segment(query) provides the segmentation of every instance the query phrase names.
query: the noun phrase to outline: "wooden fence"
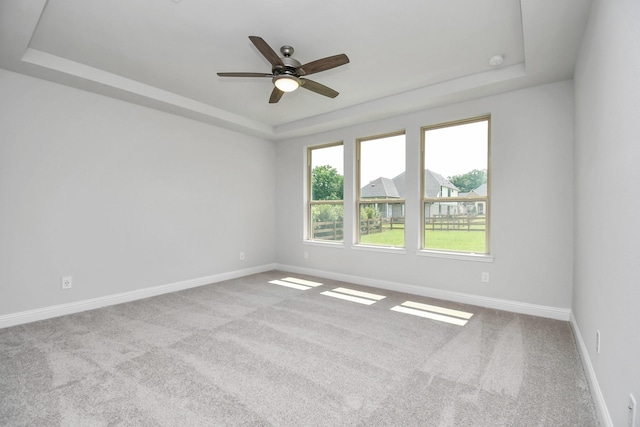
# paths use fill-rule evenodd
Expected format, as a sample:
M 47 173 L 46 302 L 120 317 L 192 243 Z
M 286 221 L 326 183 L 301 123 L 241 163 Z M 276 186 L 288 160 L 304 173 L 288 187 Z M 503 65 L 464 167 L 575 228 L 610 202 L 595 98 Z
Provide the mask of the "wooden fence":
M 383 232 L 384 230 L 403 229 L 405 225 L 405 221 L 404 217 L 392 217 L 390 218 L 379 218 L 361 219 L 360 224 L 360 231 L 361 235 L 364 235 Z
M 428 218 L 425 218 L 425 229 L 433 231 L 459 230 L 462 231 L 486 231 L 486 217 L 483 215 L 434 215 Z
M 483 215 L 434 215 L 425 219 L 425 229 L 433 231 L 486 231 L 486 217 Z M 404 229 L 405 225 L 405 217 L 396 217 L 394 218 L 373 218 L 360 221 L 360 235 L 366 235 L 376 233 L 380 233 L 386 230 Z M 325 222 L 313 222 L 313 239 L 326 240 L 343 240 L 343 221 L 334 220 Z
M 313 239 L 328 240 L 343 240 L 343 221 L 334 220 L 333 221 L 321 222 L 313 222 Z
M 393 218 L 373 218 L 360 221 L 360 231 L 361 235 L 365 235 L 375 233 L 380 233 L 386 230 L 404 229 L 405 223 L 404 217 L 397 217 Z M 333 220 L 335 221 L 319 222 L 313 222 L 313 238 L 323 240 L 343 240 L 343 221 Z

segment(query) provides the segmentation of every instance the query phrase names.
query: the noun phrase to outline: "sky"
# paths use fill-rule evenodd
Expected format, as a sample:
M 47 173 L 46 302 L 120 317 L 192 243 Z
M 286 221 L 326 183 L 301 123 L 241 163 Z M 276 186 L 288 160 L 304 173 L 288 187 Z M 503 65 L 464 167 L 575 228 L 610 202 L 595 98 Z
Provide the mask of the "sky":
M 312 169 L 318 166 L 330 165 L 336 169 L 340 175 L 344 175 L 344 171 L 343 152 L 343 145 L 339 145 L 318 149 L 314 149 L 312 156 Z
M 438 173 L 445 177 L 463 174 L 475 169 L 481 170 L 487 169 L 488 157 L 487 137 L 488 129 L 488 121 L 471 123 L 426 131 L 425 140 L 425 168 Z
M 405 134 L 373 140 L 361 141 L 361 177 L 360 182 L 362 186 L 380 177 L 393 178 L 405 171 L 406 167 L 405 142 Z
M 474 169 L 482 170 L 487 168 L 488 151 L 487 146 L 488 121 L 482 121 L 473 123 L 430 130 L 426 130 L 425 141 L 425 168 L 438 173 L 445 177 L 464 174 Z M 405 170 L 405 134 L 373 140 L 361 141 L 361 183 L 364 184 L 381 177 L 393 178 Z M 343 169 L 343 145 L 313 150 L 312 167 L 329 164 L 338 170 L 339 174 L 344 175 Z

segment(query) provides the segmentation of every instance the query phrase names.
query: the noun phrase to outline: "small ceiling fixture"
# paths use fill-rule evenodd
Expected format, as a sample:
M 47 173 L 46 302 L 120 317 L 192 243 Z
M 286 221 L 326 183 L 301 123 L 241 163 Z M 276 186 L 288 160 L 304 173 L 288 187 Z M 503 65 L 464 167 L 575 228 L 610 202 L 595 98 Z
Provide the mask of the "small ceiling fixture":
M 273 82 L 276 87 L 280 90 L 284 92 L 292 92 L 296 90 L 300 85 L 300 79 L 293 75 L 283 74 L 273 78 Z
M 503 64 L 504 62 L 504 55 L 498 54 L 499 55 L 495 55 L 490 58 L 489 59 L 489 64 L 492 66 L 498 66 Z

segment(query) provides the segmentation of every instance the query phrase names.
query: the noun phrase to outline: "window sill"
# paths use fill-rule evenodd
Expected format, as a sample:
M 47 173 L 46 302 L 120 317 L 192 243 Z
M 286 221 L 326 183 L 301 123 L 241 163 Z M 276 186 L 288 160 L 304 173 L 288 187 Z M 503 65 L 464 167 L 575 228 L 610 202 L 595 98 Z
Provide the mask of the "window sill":
M 449 252 L 426 250 L 420 250 L 415 253 L 419 256 L 450 259 L 468 261 L 479 262 L 492 263 L 494 260 L 494 256 L 490 255 L 483 254 L 465 253 Z
M 387 246 L 383 246 L 365 245 L 359 244 L 354 246 L 353 244 L 352 249 L 356 250 L 376 252 L 381 252 L 399 254 L 407 254 L 406 248 L 395 247 Z
M 315 240 L 303 240 L 303 244 L 308 245 L 314 246 L 331 247 L 340 248 L 344 248 L 344 242 L 340 241 L 340 242 L 333 241 Z

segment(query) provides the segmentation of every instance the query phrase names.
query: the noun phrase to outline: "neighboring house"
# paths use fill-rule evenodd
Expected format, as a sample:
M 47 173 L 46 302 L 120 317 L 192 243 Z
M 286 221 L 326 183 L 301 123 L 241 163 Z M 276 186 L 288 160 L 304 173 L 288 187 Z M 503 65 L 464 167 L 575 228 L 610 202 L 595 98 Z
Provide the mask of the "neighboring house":
M 469 214 L 473 214 L 484 215 L 486 212 L 486 201 L 482 200 L 483 201 L 467 202 L 464 203 L 464 207 L 465 213 Z M 467 193 L 459 193 L 460 197 L 487 197 L 487 184 L 485 183 Z
M 459 197 L 459 190 L 455 185 L 438 173 L 425 169 L 424 178 L 425 197 L 430 198 L 438 198 Z M 425 218 L 429 218 L 436 215 L 454 215 L 460 213 L 460 204 L 457 202 L 444 202 L 432 203 L 425 206 Z
M 397 188 L 393 180 L 385 177 L 379 177 L 361 188 L 361 199 L 399 199 L 402 197 L 399 193 Z M 398 217 L 404 217 L 404 204 L 382 203 L 374 203 L 375 208 L 383 218 Z
M 405 181 L 406 183 L 405 171 L 392 179 L 380 177 L 361 188 L 361 199 L 397 199 L 405 197 Z M 424 177 L 425 183 L 425 196 L 429 198 L 438 198 L 459 197 L 459 190 L 455 185 L 438 173 L 425 169 Z M 430 217 L 434 215 L 451 215 L 456 214 L 460 211 L 458 202 L 443 202 L 436 204 L 431 204 L 425 213 L 426 217 Z M 382 217 L 404 217 L 404 204 L 382 203 L 375 203 L 376 208 L 380 213 Z
M 384 199 L 393 198 L 400 198 L 402 197 L 399 193 L 395 184 L 393 180 L 388 178 L 380 177 L 366 185 L 362 187 L 361 192 L 361 198 L 380 198 Z
M 452 197 L 458 197 L 459 193 L 459 189 L 455 185 L 438 173 L 425 169 L 424 179 L 425 177 L 425 197 L 429 198 Z

